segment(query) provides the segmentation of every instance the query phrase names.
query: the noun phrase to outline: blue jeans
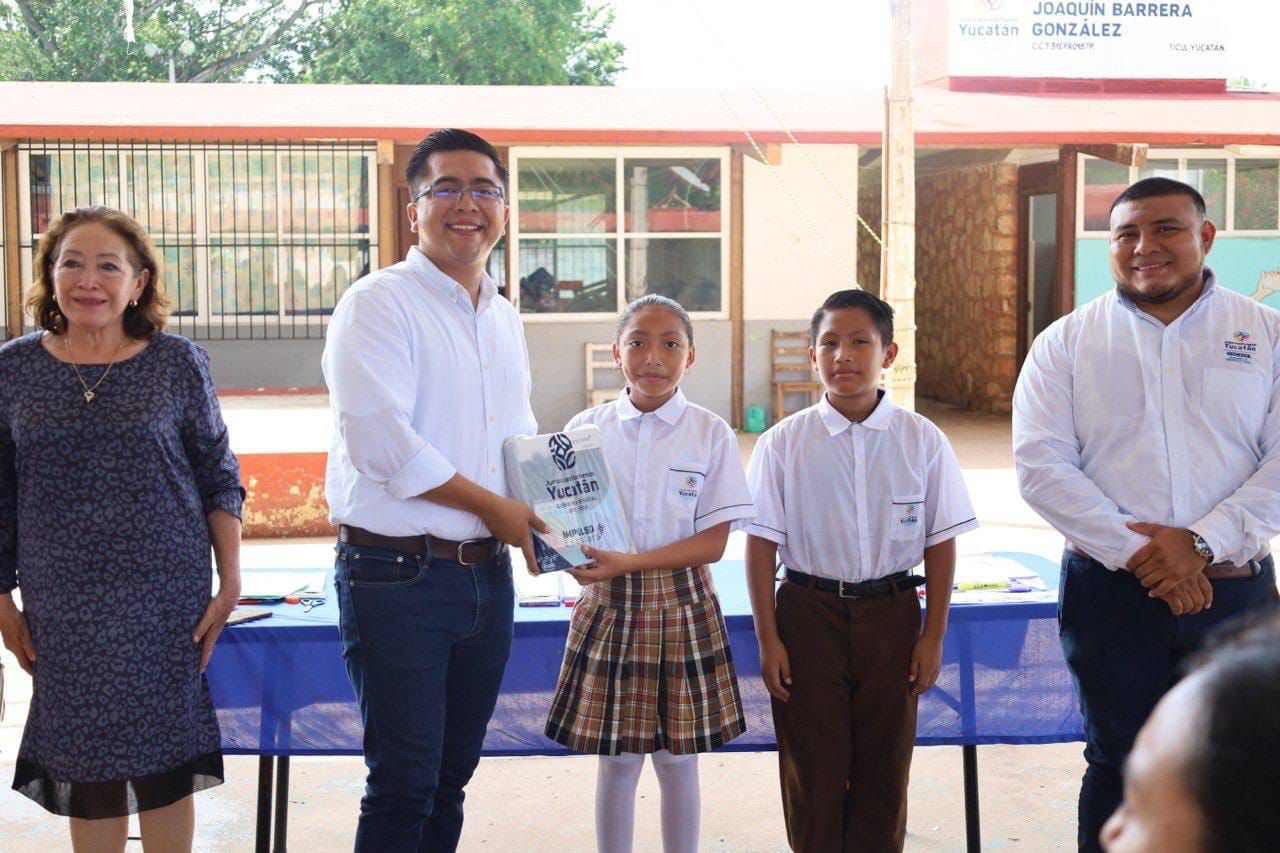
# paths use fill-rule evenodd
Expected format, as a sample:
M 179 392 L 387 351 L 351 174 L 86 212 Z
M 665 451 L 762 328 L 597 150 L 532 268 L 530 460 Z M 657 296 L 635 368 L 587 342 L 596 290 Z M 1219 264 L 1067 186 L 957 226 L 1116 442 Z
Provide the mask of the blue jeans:
M 509 554 L 475 566 L 378 548 L 339 544 L 335 576 L 344 660 L 358 700 L 364 727 L 363 749 L 368 773 L 354 849 L 381 853 L 455 850 L 462 829 L 464 789 L 478 763 L 487 725 L 494 710 L 512 639 L 514 598 Z
M 1257 577 L 1214 581 L 1212 608 L 1191 616 L 1176 617 L 1162 600 L 1150 598 L 1136 577 L 1125 571 L 1110 571 L 1097 562 L 1065 550 L 1063 557 L 1059 604 L 1060 640 L 1079 695 L 1085 721 L 1087 766 L 1079 797 L 1078 847 L 1083 851 L 1101 851 L 1098 839 L 1101 828 L 1123 800 L 1122 769 L 1139 730 L 1160 698 L 1181 676 L 1180 667 L 1216 627 L 1248 611 L 1280 608 L 1272 558 L 1265 559 Z

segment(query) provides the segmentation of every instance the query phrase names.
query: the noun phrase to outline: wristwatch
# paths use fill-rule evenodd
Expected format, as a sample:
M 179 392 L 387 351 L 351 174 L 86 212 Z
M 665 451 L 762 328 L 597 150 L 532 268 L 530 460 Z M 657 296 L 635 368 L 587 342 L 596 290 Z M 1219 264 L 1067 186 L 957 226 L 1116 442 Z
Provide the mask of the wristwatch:
M 1207 565 L 1213 564 L 1215 557 L 1212 549 L 1202 536 L 1191 530 L 1193 548 L 1199 556 L 1205 560 Z

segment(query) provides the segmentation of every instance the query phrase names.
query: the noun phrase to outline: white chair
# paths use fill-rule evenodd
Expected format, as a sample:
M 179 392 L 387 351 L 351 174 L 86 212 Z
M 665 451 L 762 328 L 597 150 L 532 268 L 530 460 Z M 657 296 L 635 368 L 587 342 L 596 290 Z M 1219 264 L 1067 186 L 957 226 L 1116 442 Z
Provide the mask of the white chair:
M 600 344 L 586 343 L 584 347 L 585 369 L 585 383 L 588 407 L 594 407 L 617 399 L 622 389 L 618 387 L 600 387 L 597 374 L 603 373 L 614 378 L 616 374 L 611 344 Z

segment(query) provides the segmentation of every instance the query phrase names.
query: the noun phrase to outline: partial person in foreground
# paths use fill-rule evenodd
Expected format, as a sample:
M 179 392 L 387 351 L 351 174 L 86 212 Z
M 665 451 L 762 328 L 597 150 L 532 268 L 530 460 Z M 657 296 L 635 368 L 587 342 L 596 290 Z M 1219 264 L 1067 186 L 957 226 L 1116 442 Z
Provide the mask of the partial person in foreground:
M 492 144 L 464 130 L 438 130 L 418 143 L 405 172 L 412 195 L 406 217 L 419 238 L 404 261 L 360 279 L 342 296 L 330 323 L 322 364 L 336 421 L 325 486 L 332 519 L 339 527 L 335 575 L 343 653 L 364 721 L 364 756 L 368 774 L 355 841 L 358 852 L 453 851 L 462 831 L 464 788 L 477 766 L 511 646 L 514 600 L 510 546 L 524 547 L 527 565 L 533 566 L 529 526 L 546 529 L 529 507 L 509 497 L 502 457 L 505 438 L 537 432 L 530 404 L 531 381 L 525 339 L 516 309 L 499 294 L 484 265 L 508 223 L 507 172 Z
M 571 749 L 600 756 L 595 807 L 597 844 L 600 853 L 630 853 L 633 844 L 636 790 L 646 754 L 651 757 L 661 790 L 661 831 L 664 853 L 696 853 L 701 826 L 697 754 L 717 749 L 746 730 L 726 626 L 708 567 L 723 556 L 732 522 L 754 515 L 734 433 L 720 417 L 686 399 L 679 382 L 694 362 L 693 325 L 685 309 L 666 297 L 650 294 L 629 303 L 619 319 L 612 354 L 627 383 L 618 400 L 576 414 L 565 429 L 596 425 L 639 553 L 631 554 L 584 549 L 596 563 L 571 572 L 585 587 L 574 610 L 559 681 L 546 728 L 547 736 Z
M 1168 178 L 1148 178 L 1119 194 L 1111 209 L 1110 268 L 1115 288 L 1057 321 L 1034 340 L 1014 394 L 1013 443 L 1020 490 L 1025 501 L 1065 537 L 1059 610 L 1061 643 L 1078 690 L 1085 722 L 1087 767 L 1079 794 L 1079 849 L 1099 850 L 1099 830 L 1122 800 L 1121 769 L 1142 724 L 1210 629 L 1234 615 L 1280 607 L 1269 541 L 1280 532 L 1280 313 L 1221 286 L 1205 261 L 1217 233 L 1198 190 Z
M 147 850 L 191 850 L 194 830 L 193 793 L 223 782 L 220 733 L 204 672 L 216 641 L 238 598 L 241 485 L 204 351 L 183 337 L 163 333 L 167 309 L 159 252 L 140 225 L 124 213 L 101 206 L 69 210 L 50 226 L 37 247 L 29 308 L 39 330 L 0 346 L 0 635 L 22 668 L 33 676 L 33 692 L 12 786 L 54 814 L 70 816 L 72 845 L 76 851 L 124 851 L 129 814 L 137 814 Z M 211 598 L 211 543 L 220 575 L 219 592 Z
M 1140 732 L 1125 765 L 1124 801 L 1102 830 L 1101 845 L 1109 853 L 1272 853 L 1280 840 L 1280 775 L 1275 771 L 1280 764 L 1280 623 L 1273 618 L 1224 640 L 1222 646 L 1198 657 L 1196 668 L 1161 699 Z
M 747 473 L 757 515 L 748 525 L 747 573 L 764 681 L 772 697 L 788 842 L 800 853 L 901 850 L 905 839 L 908 779 L 914 741 L 918 697 L 933 685 L 939 674 L 955 566 L 955 536 L 978 527 L 957 460 L 944 434 L 926 418 L 897 407 L 880 386 L 881 374 L 896 358 L 891 306 L 862 290 L 833 293 L 812 316 L 810 360 L 826 391 L 820 402 L 775 424 L 757 443 Z M 927 614 L 922 632 L 918 585 L 926 585 Z M 778 557 L 786 570 L 783 582 L 775 588 Z M 924 560 L 924 579 L 910 572 Z

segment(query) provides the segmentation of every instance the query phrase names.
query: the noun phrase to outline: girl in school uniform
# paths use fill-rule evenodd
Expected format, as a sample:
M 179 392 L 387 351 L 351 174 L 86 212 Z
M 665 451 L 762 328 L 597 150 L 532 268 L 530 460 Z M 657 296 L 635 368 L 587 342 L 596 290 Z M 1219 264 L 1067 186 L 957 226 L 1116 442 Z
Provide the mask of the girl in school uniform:
M 686 400 L 678 383 L 694 361 L 693 328 L 687 312 L 673 300 L 651 294 L 630 303 L 620 317 L 612 354 L 628 385 L 618 400 L 580 413 L 565 428 L 596 424 L 631 530 L 638 554 L 585 549 L 595 564 L 571 572 L 585 586 L 572 618 L 566 651 L 546 729 L 547 736 L 571 749 L 600 756 L 595 813 L 597 841 L 601 853 L 632 850 L 636 788 L 646 754 L 651 755 L 661 790 L 661 828 L 665 853 L 691 853 L 697 849 L 700 821 L 697 754 L 718 748 L 746 730 L 725 624 L 707 566 L 722 557 L 732 521 L 755 516 L 734 433 L 720 417 Z

